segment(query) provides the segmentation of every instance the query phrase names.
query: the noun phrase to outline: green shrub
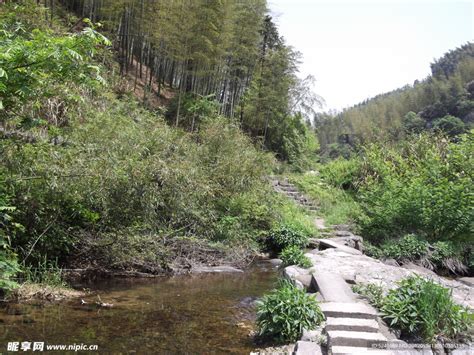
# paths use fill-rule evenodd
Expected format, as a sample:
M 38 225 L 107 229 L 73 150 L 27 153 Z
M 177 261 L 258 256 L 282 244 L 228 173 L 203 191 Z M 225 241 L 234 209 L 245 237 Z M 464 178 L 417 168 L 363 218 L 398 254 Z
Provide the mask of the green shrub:
M 375 246 L 369 242 L 364 242 L 364 253 L 369 256 L 379 259 L 384 258 L 392 258 L 402 263 L 408 261 L 421 262 L 424 266 L 438 270 L 446 270 L 454 274 L 461 273 L 466 273 L 468 270 L 469 248 L 463 254 L 463 244 L 456 245 L 452 242 L 446 241 L 440 241 L 430 244 L 421 238 L 414 235 L 407 235 L 398 240 L 391 240 L 386 242 L 379 246 Z
M 307 245 L 308 241 L 308 236 L 301 231 L 293 227 L 287 225 L 284 225 L 272 230 L 269 235 L 267 239 L 267 243 L 270 249 L 279 252 L 288 247 L 294 246 L 298 248 L 303 248 Z
M 338 158 L 338 159 L 331 161 L 326 164 L 322 166 L 321 171 L 322 176 L 326 182 L 330 184 L 335 187 L 341 188 L 346 190 L 349 189 L 356 190 L 359 178 L 360 162 L 357 158 L 348 159 Z
M 396 241 L 390 241 L 383 244 L 381 248 L 383 252 L 385 257 L 392 258 L 398 261 L 412 260 L 410 261 L 418 260 L 428 254 L 428 249 L 429 245 L 427 242 L 412 234 L 409 234 Z
M 412 276 L 401 281 L 396 289 L 390 290 L 381 307 L 384 319 L 388 321 L 389 325 L 400 329 L 405 336 L 417 336 L 428 342 L 434 342 L 440 338 L 446 338 L 451 340 L 455 340 L 468 330 L 472 323 L 471 315 L 467 309 L 454 303 L 449 289 L 445 288 L 430 280 L 426 280 L 418 276 Z
M 381 308 L 383 304 L 384 295 L 382 287 L 378 285 L 371 283 L 366 284 L 361 284 L 352 286 L 352 290 L 357 293 L 367 298 L 370 304 L 371 304 L 378 308 Z
M 279 256 L 283 262 L 283 266 L 296 265 L 304 268 L 308 268 L 312 266 L 312 264 L 310 260 L 298 246 L 292 245 L 294 246 L 289 246 L 282 250 Z
M 367 241 L 366 240 L 363 244 L 364 252 L 365 255 L 378 259 L 380 259 L 385 256 L 383 250 Z
M 436 119 L 433 123 L 433 129 L 437 129 L 442 131 L 446 134 L 450 136 L 455 136 L 460 134 L 465 131 L 465 125 L 463 121 L 459 118 L 451 115 L 447 115 L 443 117 Z
M 357 196 L 363 210 L 358 221 L 363 235 L 374 241 L 414 232 L 430 241 L 443 240 L 463 240 L 472 235 L 472 221 L 474 217 L 472 206 L 474 166 L 473 155 L 474 141 L 472 132 L 459 137 L 458 143 L 451 142 L 443 137 L 426 134 L 411 136 L 410 140 L 402 142 L 393 147 L 376 144 L 367 147 L 364 152 L 362 168 L 362 179 Z
M 303 329 L 312 329 L 321 323 L 324 317 L 315 298 L 309 295 L 303 290 L 297 288 L 287 281 L 283 281 L 278 289 L 265 296 L 258 302 L 257 311 L 257 325 L 260 336 L 269 337 L 282 342 L 293 342 L 299 339 L 302 333 Z
M 426 121 L 414 112 L 410 111 L 404 116 L 402 124 L 404 129 L 406 133 L 411 134 L 418 134 L 422 132 L 425 128 L 426 126 Z
M 259 234 L 270 229 L 278 219 L 279 209 L 271 206 L 271 189 L 262 178 L 273 163 L 273 158 L 257 149 L 236 125 L 221 117 L 201 122 L 199 132 L 193 134 L 170 128 L 159 118 L 137 106 L 134 101 L 117 100 L 105 94 L 96 98 L 98 103 L 89 98 L 80 110 L 88 119 L 84 121 L 71 118 L 69 127 L 60 131 L 67 144 L 54 145 L 39 137 L 33 145 L 13 140 L 0 140 L 1 165 L 10 173 L 5 185 L 13 192 L 12 203 L 17 206 L 16 219 L 28 228 L 12 237 L 12 247 L 19 252 L 28 251 L 37 236 L 42 234 L 27 261 L 36 264 L 44 254 L 64 265 L 69 262 L 72 250 L 89 245 L 99 247 L 106 244 L 108 234 L 131 228 L 140 229 L 146 234 L 166 235 L 175 229 L 186 235 L 197 235 L 206 240 L 234 241 L 247 240 L 249 245 Z

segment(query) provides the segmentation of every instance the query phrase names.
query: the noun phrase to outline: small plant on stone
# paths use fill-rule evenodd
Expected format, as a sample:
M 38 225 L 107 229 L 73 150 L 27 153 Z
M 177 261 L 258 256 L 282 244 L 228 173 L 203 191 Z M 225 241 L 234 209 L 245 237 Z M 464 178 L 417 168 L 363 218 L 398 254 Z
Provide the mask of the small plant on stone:
M 310 260 L 298 246 L 288 246 L 281 252 L 279 256 L 283 263 L 283 266 L 296 265 L 304 268 L 308 268 L 312 266 L 312 264 Z
M 377 284 L 371 283 L 366 284 L 360 284 L 352 286 L 352 290 L 366 298 L 369 302 L 371 304 L 377 308 L 381 308 L 383 304 L 384 295 L 383 288 Z
M 305 247 L 308 242 L 308 235 L 301 231 L 288 225 L 283 225 L 278 228 L 272 230 L 269 235 L 267 240 L 269 248 L 274 251 L 279 252 L 285 248 L 291 246 L 295 246 L 301 248 Z
M 389 291 L 388 295 L 383 301 L 381 309 L 384 318 L 390 326 L 400 329 L 405 336 L 412 337 L 417 337 L 427 342 L 433 343 L 438 340 L 455 340 L 461 337 L 472 327 L 472 316 L 467 309 L 455 303 L 452 298 L 450 290 L 430 280 L 426 280 L 418 276 L 412 276 L 400 281 L 398 288 Z
M 286 280 L 281 280 L 278 288 L 258 301 L 257 312 L 257 325 L 260 336 L 270 338 L 280 342 L 292 342 L 297 341 L 302 334 L 303 329 L 313 329 L 323 321 L 324 317 L 316 299 L 308 294 L 303 289 L 302 291 Z

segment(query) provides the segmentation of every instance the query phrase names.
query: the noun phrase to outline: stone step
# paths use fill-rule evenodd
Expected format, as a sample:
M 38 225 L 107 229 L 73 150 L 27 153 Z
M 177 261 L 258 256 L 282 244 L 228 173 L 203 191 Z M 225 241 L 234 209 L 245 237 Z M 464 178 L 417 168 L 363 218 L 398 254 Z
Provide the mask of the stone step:
M 350 303 L 336 302 L 325 302 L 320 305 L 322 311 L 327 318 L 333 317 L 342 318 L 376 319 L 378 314 L 374 308 L 363 303 L 357 302 Z
M 344 280 L 339 274 L 318 271 L 312 274 L 311 287 L 316 290 L 319 291 L 325 301 L 330 302 L 344 302 L 355 303 L 356 299 L 356 296 Z
M 356 249 L 348 247 L 331 240 L 332 239 L 321 239 L 319 240 L 320 244 L 320 249 L 335 248 L 341 251 L 351 254 L 357 255 L 361 255 L 363 253 L 362 252 Z
M 293 353 L 295 355 L 322 355 L 321 347 L 316 342 L 306 341 L 298 341 L 296 344 L 295 349 Z
M 328 343 L 330 347 L 344 346 L 345 347 L 357 347 L 374 348 L 374 346 L 387 344 L 387 338 L 380 333 L 365 332 L 347 331 L 327 331 L 328 339 Z
M 333 355 L 354 354 L 361 354 L 384 355 L 393 354 L 391 351 L 387 350 L 371 348 L 357 347 L 335 346 L 333 346 L 331 350 L 333 351 L 331 351 Z
M 326 331 L 347 331 L 370 332 L 375 333 L 379 331 L 379 325 L 377 321 L 373 319 L 368 319 L 346 318 L 331 318 L 333 317 L 327 319 L 325 327 Z

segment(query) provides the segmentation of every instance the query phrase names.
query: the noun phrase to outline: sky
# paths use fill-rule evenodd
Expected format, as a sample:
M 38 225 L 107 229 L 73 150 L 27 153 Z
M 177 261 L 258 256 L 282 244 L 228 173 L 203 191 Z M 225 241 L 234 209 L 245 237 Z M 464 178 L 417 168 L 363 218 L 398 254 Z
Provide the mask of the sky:
M 446 0 L 442 1 L 416 0 L 283 0 L 268 0 L 270 12 L 286 42 L 304 55 L 300 68 L 300 76 L 313 75 L 316 79 L 315 92 L 324 98 L 326 104 L 322 110 L 341 110 L 381 93 L 390 91 L 424 78 L 430 74 L 430 64 L 435 59 L 440 57 L 446 52 L 474 39 L 474 0 Z

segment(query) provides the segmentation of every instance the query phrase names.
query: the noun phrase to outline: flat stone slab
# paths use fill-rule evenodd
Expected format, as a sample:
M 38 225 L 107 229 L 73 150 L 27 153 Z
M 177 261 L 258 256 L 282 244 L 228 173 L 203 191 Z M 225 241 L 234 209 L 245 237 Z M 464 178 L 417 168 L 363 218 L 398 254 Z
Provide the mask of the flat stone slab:
M 340 244 L 330 239 L 319 239 L 319 246 L 325 248 L 334 248 L 349 254 L 360 255 L 362 255 L 362 252 L 356 249 L 348 247 L 342 244 Z
M 320 303 L 320 307 L 322 311 L 327 318 L 349 318 L 372 319 L 377 319 L 377 313 L 374 308 L 362 303 L 352 303 L 330 302 Z
M 328 342 L 331 347 L 340 346 L 354 347 L 358 347 L 373 348 L 373 346 L 385 344 L 387 343 L 387 338 L 380 333 L 365 332 L 343 331 L 328 331 Z
M 322 355 L 321 347 L 316 343 L 315 342 L 305 341 L 298 341 L 296 344 L 295 350 L 293 354 L 296 355 Z
M 292 266 L 288 266 L 283 269 L 283 277 L 287 279 L 292 282 L 295 286 L 301 289 L 305 289 L 308 288 L 311 282 L 311 275 L 309 275 L 309 271 L 305 269 L 298 267 L 294 265 L 290 265 Z
M 333 355 L 354 354 L 368 354 L 379 355 L 377 354 L 384 355 L 393 354 L 393 352 L 386 350 L 370 348 L 360 347 L 335 346 L 333 347 L 332 348 L 332 353 Z
M 371 332 L 375 333 L 379 331 L 379 325 L 377 321 L 373 319 L 368 319 L 346 318 L 328 318 L 326 322 L 326 327 L 324 328 L 328 331 L 348 331 Z
M 311 287 L 316 290 L 319 291 L 325 301 L 330 302 L 355 302 L 356 296 L 341 276 L 337 274 L 317 271 L 312 274 Z

